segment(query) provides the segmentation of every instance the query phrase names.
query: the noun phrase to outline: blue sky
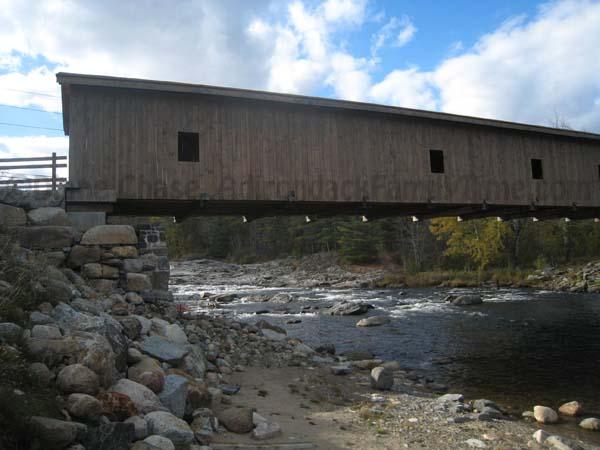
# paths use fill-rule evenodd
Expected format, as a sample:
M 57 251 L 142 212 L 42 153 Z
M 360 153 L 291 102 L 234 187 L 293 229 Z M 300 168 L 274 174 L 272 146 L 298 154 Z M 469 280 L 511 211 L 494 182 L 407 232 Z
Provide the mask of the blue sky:
M 199 0 L 173 3 L 142 0 L 134 2 L 82 0 L 72 4 L 64 0 L 35 1 L 36 8 L 24 0 L 4 0 L 0 15 L 0 122 L 36 126 L 44 129 L 0 125 L 0 155 L 23 156 L 67 151 L 68 139 L 63 136 L 59 89 L 55 82 L 55 72 L 64 71 L 180 81 L 316 95 L 547 125 L 559 119 L 576 128 L 600 133 L 600 1 L 586 0 L 522 1 L 518 2 L 457 0 L 452 2 L 364 0 Z

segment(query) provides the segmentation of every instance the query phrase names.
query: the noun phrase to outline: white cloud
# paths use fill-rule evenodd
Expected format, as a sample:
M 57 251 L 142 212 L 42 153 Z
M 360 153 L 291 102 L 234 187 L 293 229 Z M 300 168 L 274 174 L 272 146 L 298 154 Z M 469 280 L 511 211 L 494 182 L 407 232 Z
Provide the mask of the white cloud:
M 408 17 L 403 17 L 400 23 L 400 30 L 396 38 L 395 43 L 395 47 L 402 47 L 409 43 L 413 38 L 417 31 L 417 29 L 412 22 Z
M 433 73 L 436 86 L 440 89 L 440 109 L 449 112 L 544 124 L 553 118 L 556 111 L 575 127 L 600 130 L 600 108 L 592 102 L 600 93 L 600 2 L 568 0 L 549 4 L 541 8 L 539 15 L 529 22 L 520 18 L 507 22 L 497 30 L 481 38 L 475 46 L 464 54 L 445 60 Z
M 428 73 L 419 72 L 417 68 L 413 68 L 405 70 L 396 70 L 391 72 L 380 82 L 374 85 L 370 89 L 369 96 L 373 101 L 411 108 L 434 110 L 437 109 L 437 103 L 435 91 L 432 85 L 432 75 Z

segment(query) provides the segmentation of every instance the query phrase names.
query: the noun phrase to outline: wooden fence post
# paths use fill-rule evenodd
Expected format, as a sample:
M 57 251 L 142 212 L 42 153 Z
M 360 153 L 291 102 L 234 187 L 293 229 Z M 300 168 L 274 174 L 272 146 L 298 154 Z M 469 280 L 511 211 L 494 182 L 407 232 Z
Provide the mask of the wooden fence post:
M 56 158 L 56 154 L 54 151 L 52 154 L 52 191 L 56 191 L 57 177 L 57 169 L 56 164 L 57 166 Z

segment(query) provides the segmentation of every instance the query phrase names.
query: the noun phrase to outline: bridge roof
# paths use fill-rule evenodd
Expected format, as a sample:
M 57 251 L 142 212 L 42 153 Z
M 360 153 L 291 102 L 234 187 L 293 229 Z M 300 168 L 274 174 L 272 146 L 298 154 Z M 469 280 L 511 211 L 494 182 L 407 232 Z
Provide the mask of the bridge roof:
M 388 114 L 453 123 L 497 128 L 580 139 L 600 141 L 600 134 L 505 121 L 415 109 L 351 101 L 254 90 L 186 83 L 106 76 L 80 74 L 60 72 L 56 75 L 57 81 L 62 87 L 63 115 L 64 134 L 68 134 L 69 114 L 68 101 L 70 93 L 68 86 L 76 85 L 136 90 L 208 95 L 310 106 L 317 107 Z

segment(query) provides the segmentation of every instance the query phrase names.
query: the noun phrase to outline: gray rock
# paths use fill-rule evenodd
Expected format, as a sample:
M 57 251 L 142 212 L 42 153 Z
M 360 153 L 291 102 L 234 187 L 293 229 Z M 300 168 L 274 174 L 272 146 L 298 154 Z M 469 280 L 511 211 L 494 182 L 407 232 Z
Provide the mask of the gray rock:
M 16 343 L 23 335 L 23 329 L 19 325 L 9 322 L 0 323 L 0 342 L 11 343 Z
M 460 394 L 450 393 L 437 397 L 436 401 L 439 403 L 459 402 L 460 403 L 464 402 L 464 395 Z
M 101 450 L 129 450 L 134 439 L 135 434 L 134 429 L 134 425 L 130 423 L 108 422 L 97 427 L 89 428 L 83 443 L 86 449 Z
M 35 362 L 29 365 L 29 369 L 30 373 L 36 381 L 38 385 L 44 387 L 48 386 L 53 379 L 54 379 L 54 375 L 45 364 L 39 362 Z
M 600 419 L 591 417 L 593 418 L 587 418 L 583 420 L 579 423 L 579 426 L 584 429 L 595 431 L 600 431 Z
M 46 417 L 33 416 L 30 421 L 32 434 L 38 440 L 47 448 L 63 448 L 75 442 L 80 432 L 80 424 L 55 419 Z
M 0 203 L 0 226 L 7 227 L 22 226 L 26 225 L 27 220 L 25 212 L 22 208 Z
M 129 317 L 124 317 L 117 319 L 123 328 L 123 330 L 129 339 L 136 340 L 140 336 L 142 328 L 141 324 L 137 318 L 132 316 L 127 316 Z
M 57 326 L 49 325 L 34 325 L 31 331 L 31 337 L 41 339 L 62 339 L 62 334 L 60 330 Z
M 91 421 L 98 419 L 102 414 L 102 406 L 99 400 L 87 394 L 74 393 L 69 395 L 67 402 L 67 411 L 73 416 L 84 420 Z
M 61 302 L 67 302 L 76 297 L 80 297 L 81 293 L 70 283 L 58 279 L 46 278 L 41 278 L 39 281 L 45 291 L 45 296 L 54 304 Z
M 371 372 L 370 377 L 371 386 L 376 389 L 383 390 L 390 390 L 392 387 L 394 382 L 393 371 L 383 366 L 373 368 Z
M 274 438 L 280 436 L 282 433 L 281 428 L 279 424 L 274 422 L 262 422 L 257 425 L 252 432 L 252 437 L 257 440 L 266 440 Z
M 159 395 L 159 398 L 162 404 L 170 410 L 173 415 L 180 418 L 184 417 L 188 387 L 188 380 L 182 376 L 176 375 L 167 375 L 164 379 L 164 386 L 162 391 Z
M 30 315 L 29 319 L 31 324 L 34 325 L 41 325 L 54 323 L 54 319 L 48 315 L 42 313 L 38 311 L 33 311 Z
M 483 303 L 482 296 L 475 294 L 471 294 L 467 295 L 461 295 L 451 299 L 449 301 L 452 305 L 461 306 L 475 305 Z
M 140 305 L 144 303 L 144 301 L 142 297 L 138 294 L 134 292 L 128 292 L 125 297 L 126 301 L 134 305 Z
M 151 336 L 143 340 L 141 347 L 141 351 L 162 361 L 171 364 L 176 365 L 180 363 L 188 352 L 188 350 L 170 342 L 164 338 L 157 336 Z
M 64 226 L 35 226 L 31 227 L 22 227 L 18 228 L 18 240 L 21 246 L 30 249 L 61 249 L 66 247 L 70 247 L 73 243 L 75 238 L 75 232 L 73 228 Z
M 214 433 L 218 431 L 218 423 L 211 410 L 207 408 L 201 408 L 193 412 L 193 421 L 190 426 L 194 434 L 197 441 L 203 444 L 209 444 Z
M 73 300 L 70 304 L 71 307 L 78 312 L 88 313 L 88 314 L 97 316 L 106 310 L 108 305 L 108 301 L 104 301 L 100 299 L 93 300 L 89 300 L 78 298 Z
M 47 225 L 54 226 L 69 226 L 71 225 L 64 209 L 57 207 L 43 207 L 41 208 L 33 209 L 27 213 L 27 217 L 30 224 L 34 226 L 43 226 Z
M 96 246 L 89 246 L 75 245 L 71 250 L 67 259 L 67 265 L 73 269 L 77 269 L 85 264 L 92 263 L 96 263 L 100 261 L 102 254 L 102 252 L 100 248 Z
M 132 423 L 134 426 L 134 435 L 136 440 L 140 440 L 145 439 L 148 435 L 148 426 L 145 419 L 139 416 L 132 416 L 125 420 L 124 423 Z
M 360 303 L 343 301 L 333 305 L 328 311 L 329 314 L 334 315 L 361 315 L 367 313 L 371 306 L 365 303 Z
M 548 407 L 542 406 L 536 405 L 538 406 L 534 406 L 534 417 L 537 422 L 550 424 L 558 422 L 558 416 L 556 412 L 552 409 Z
M 136 245 L 138 241 L 137 236 L 133 227 L 128 225 L 101 225 L 94 227 L 85 232 L 81 240 L 81 245 Z
M 335 375 L 346 375 L 351 373 L 352 372 L 352 368 L 348 365 L 339 365 L 335 366 L 331 366 L 331 372 Z
M 250 432 L 254 428 L 253 417 L 253 409 L 241 407 L 243 408 L 230 407 L 220 412 L 217 416 L 221 424 L 228 430 L 235 433 L 242 434 Z
M 389 323 L 390 321 L 389 317 L 381 315 L 377 316 L 373 316 L 366 318 L 359 320 L 355 326 L 362 327 L 378 326 L 383 325 Z
M 132 291 L 139 292 L 148 291 L 152 290 L 152 284 L 148 276 L 144 274 L 138 273 L 128 273 L 126 276 L 127 290 Z
M 183 362 L 178 367 L 191 375 L 196 378 L 204 378 L 206 371 L 206 359 L 203 350 L 199 346 L 195 345 L 189 345 L 188 347 L 189 353 L 184 357 Z
M 490 400 L 484 399 L 478 399 L 473 402 L 473 407 L 480 412 L 484 410 L 484 408 L 488 407 L 501 411 L 501 408 L 494 402 Z
M 74 364 L 65 367 L 57 374 L 57 385 L 62 392 L 67 393 L 82 393 L 94 395 L 99 391 L 99 378 L 94 372 L 87 367 L 81 364 Z
M 142 272 L 144 268 L 144 264 L 142 260 L 140 259 L 127 259 L 123 260 L 123 269 L 125 272 L 136 273 Z
M 157 435 L 152 435 L 143 440 L 146 444 L 151 445 L 153 449 L 162 450 L 175 450 L 175 446 L 171 440 L 165 437 Z
M 109 391 L 127 395 L 132 401 L 138 411 L 144 414 L 155 411 L 165 410 L 156 394 L 143 385 L 131 380 L 123 378 L 109 388 Z
M 494 408 L 488 406 L 481 408 L 480 412 L 477 417 L 479 421 L 489 421 L 495 419 L 500 420 L 504 419 L 504 417 L 503 413 L 495 408 Z
M 548 447 L 552 449 L 559 450 L 584 450 L 583 448 L 574 442 L 569 439 L 556 435 L 551 435 L 545 440 L 544 444 Z
M 31 190 L 27 191 L 19 189 L 9 188 L 0 188 L 0 202 L 5 204 L 23 208 L 26 210 L 49 206 L 56 206 L 60 207 L 64 205 L 65 194 L 64 189 L 60 188 L 55 191 L 49 190 Z
M 129 365 L 133 365 L 140 362 L 143 358 L 143 356 L 141 352 L 135 348 L 131 347 L 127 349 L 127 361 Z
M 141 335 L 143 336 L 147 335 L 150 331 L 151 330 L 152 322 L 151 320 L 139 315 L 132 315 L 130 316 L 135 318 L 140 322 L 141 326 Z
M 189 342 L 186 334 L 180 326 L 176 324 L 168 324 L 165 329 L 164 336 L 167 340 L 173 343 L 180 345 L 187 345 Z
M 162 411 L 148 413 L 145 418 L 148 424 L 149 433 L 161 436 L 170 439 L 177 449 L 183 448 L 193 442 L 194 438 L 194 433 L 186 422 L 170 413 Z
M 65 303 L 60 303 L 53 309 L 52 316 L 60 328 L 65 332 L 81 331 L 95 333 L 104 333 L 106 327 L 104 319 L 100 317 L 78 312 L 69 305 Z

